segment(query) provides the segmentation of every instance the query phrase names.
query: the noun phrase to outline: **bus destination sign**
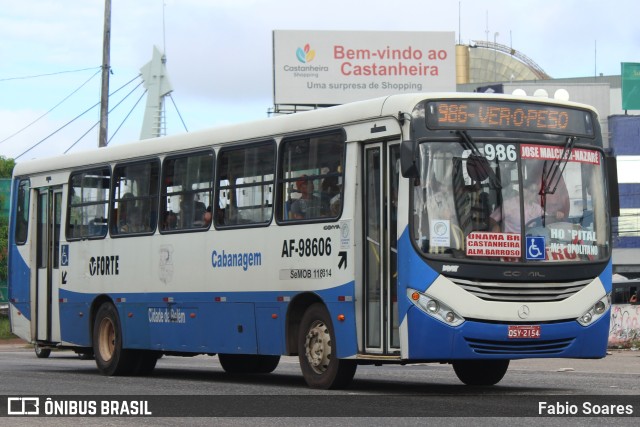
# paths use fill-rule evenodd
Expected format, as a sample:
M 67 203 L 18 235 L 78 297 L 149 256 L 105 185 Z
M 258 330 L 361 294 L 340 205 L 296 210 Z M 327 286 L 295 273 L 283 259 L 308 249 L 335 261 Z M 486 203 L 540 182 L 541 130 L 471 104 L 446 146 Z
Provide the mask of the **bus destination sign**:
M 529 132 L 559 133 L 583 136 L 594 136 L 594 129 L 591 117 L 588 111 L 548 105 L 531 103 L 484 100 L 480 101 L 466 100 L 446 101 L 428 102 L 427 107 L 427 126 L 431 129 L 456 129 L 517 130 Z

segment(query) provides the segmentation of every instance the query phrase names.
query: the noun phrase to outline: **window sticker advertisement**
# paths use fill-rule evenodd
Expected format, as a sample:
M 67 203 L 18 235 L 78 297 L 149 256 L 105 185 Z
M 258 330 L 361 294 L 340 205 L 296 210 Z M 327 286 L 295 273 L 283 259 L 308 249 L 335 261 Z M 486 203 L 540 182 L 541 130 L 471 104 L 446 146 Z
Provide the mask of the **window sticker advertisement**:
M 450 220 L 438 220 L 440 219 L 431 221 L 430 226 L 431 245 L 439 247 L 447 247 L 447 248 L 451 246 L 450 237 Z
M 527 159 L 550 160 L 559 160 L 563 152 L 563 147 L 557 147 L 540 145 L 522 144 L 521 147 L 521 159 Z M 568 161 L 573 162 L 584 163 L 596 165 L 600 165 L 600 151 L 577 148 L 572 148 L 571 151 L 566 153 L 565 158 L 568 154 Z
M 506 233 L 484 232 L 471 232 L 466 239 L 466 256 L 473 256 L 500 257 L 521 257 L 521 236 L 517 233 Z

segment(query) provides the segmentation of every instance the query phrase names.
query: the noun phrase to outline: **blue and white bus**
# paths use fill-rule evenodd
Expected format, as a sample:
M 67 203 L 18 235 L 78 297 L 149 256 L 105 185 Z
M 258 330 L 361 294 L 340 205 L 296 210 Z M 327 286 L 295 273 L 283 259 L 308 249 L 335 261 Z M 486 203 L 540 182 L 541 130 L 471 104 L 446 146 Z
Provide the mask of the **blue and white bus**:
M 298 355 L 304 380 L 313 388 L 347 387 L 359 364 L 450 362 L 462 383 L 489 386 L 501 381 L 512 358 L 604 358 L 609 330 L 611 283 L 611 217 L 613 208 L 598 116 L 589 106 L 547 99 L 494 95 L 425 93 L 393 96 L 341 106 L 17 164 L 12 185 L 9 297 L 12 332 L 42 348 L 64 348 L 94 354 L 99 372 L 108 375 L 150 375 L 160 355 L 216 354 L 225 372 L 272 373 L 282 355 Z

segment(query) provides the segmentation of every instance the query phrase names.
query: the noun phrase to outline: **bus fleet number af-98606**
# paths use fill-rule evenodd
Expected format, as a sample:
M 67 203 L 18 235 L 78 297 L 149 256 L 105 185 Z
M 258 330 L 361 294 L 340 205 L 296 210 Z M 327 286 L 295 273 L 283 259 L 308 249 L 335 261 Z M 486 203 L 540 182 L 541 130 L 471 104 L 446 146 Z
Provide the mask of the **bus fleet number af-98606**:
M 300 257 L 331 256 L 331 237 L 321 238 L 291 239 L 285 240 L 283 241 L 281 257 L 291 257 L 296 254 Z

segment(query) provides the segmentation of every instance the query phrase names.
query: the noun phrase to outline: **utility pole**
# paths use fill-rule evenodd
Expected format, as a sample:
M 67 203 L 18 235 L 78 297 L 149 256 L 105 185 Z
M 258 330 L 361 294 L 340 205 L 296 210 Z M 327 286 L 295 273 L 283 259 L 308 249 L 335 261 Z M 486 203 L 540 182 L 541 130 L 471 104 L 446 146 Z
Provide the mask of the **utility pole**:
M 105 0 L 104 28 L 103 41 L 102 81 L 101 94 L 100 125 L 98 147 L 107 147 L 108 127 L 108 108 L 109 86 L 110 60 L 110 43 L 111 21 L 111 0 Z

